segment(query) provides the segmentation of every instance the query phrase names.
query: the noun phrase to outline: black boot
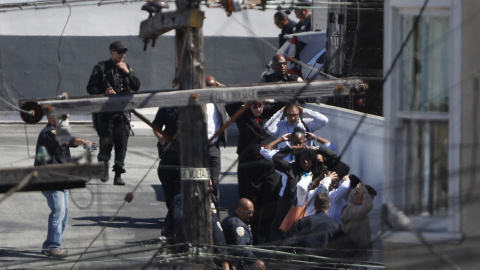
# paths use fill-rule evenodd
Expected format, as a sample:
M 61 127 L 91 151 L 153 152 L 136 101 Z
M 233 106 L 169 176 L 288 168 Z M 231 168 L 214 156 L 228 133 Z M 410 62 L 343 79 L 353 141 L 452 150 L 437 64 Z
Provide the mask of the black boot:
M 124 186 L 125 184 L 125 183 L 121 178 L 121 174 L 117 173 L 115 173 L 114 181 L 114 185 L 119 185 Z
M 101 181 L 103 182 L 107 182 L 109 179 L 109 163 L 108 161 L 104 161 L 104 173 L 100 178 Z

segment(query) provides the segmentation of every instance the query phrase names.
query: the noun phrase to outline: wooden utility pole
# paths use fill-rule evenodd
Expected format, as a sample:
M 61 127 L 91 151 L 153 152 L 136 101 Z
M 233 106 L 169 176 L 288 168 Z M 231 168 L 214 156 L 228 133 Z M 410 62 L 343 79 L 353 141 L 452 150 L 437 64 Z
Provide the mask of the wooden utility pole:
M 207 130 L 205 120 L 205 105 L 199 105 L 199 95 L 192 93 L 189 100 L 190 106 L 179 108 L 179 128 L 178 133 L 181 150 L 181 176 L 182 194 L 183 227 L 184 239 L 193 244 L 191 252 L 195 253 L 194 259 L 200 259 L 204 262 L 201 253 L 211 253 L 213 248 L 202 246 L 202 244 L 212 245 L 211 213 L 209 179 L 209 158 L 207 138 Z M 205 88 L 204 72 L 203 37 L 202 28 L 176 29 L 176 44 L 179 86 L 180 89 L 190 89 Z M 196 247 L 195 243 L 201 244 Z
M 177 136 L 181 151 L 181 170 L 183 226 L 184 241 L 191 243 L 190 251 L 192 260 L 185 265 L 176 265 L 183 269 L 204 268 L 205 264 L 211 264 L 211 259 L 206 259 L 201 253 L 212 253 L 212 237 L 209 175 L 209 159 L 207 137 L 207 131 L 205 119 L 205 102 L 200 102 L 200 94 L 189 91 L 186 106 L 179 106 L 179 128 Z M 144 39 L 145 45 L 150 40 L 155 40 L 159 35 L 175 29 L 176 33 L 176 77 L 173 81 L 178 82 L 180 93 L 189 89 L 199 89 L 205 87 L 204 69 L 203 38 L 202 27 L 205 14 L 198 7 L 200 1 L 186 0 L 175 0 L 177 10 L 173 12 L 165 12 L 159 11 L 140 24 L 140 37 Z M 168 106 L 175 106 L 171 102 Z M 197 263 L 200 259 L 202 263 Z

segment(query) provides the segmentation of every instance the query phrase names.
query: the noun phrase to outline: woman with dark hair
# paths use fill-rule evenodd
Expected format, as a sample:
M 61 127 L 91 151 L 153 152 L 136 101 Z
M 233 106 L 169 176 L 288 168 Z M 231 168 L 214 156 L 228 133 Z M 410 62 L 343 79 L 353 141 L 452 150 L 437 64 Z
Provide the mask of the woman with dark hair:
M 318 161 L 317 156 L 319 154 L 325 157 L 333 163 L 337 163 L 340 161 L 340 157 L 334 152 L 327 148 L 321 146 L 316 150 L 299 146 L 286 147 L 281 149 L 278 153 L 273 156 L 273 161 L 275 165 L 275 169 L 283 173 L 287 176 L 286 186 L 282 197 L 279 198 L 277 205 L 277 211 L 272 225 L 271 240 L 280 240 L 284 234 L 279 229 L 279 227 L 286 215 L 291 205 L 295 203 L 302 203 L 297 200 L 297 184 L 301 181 L 310 183 L 314 178 L 313 172 L 316 171 L 319 173 L 323 171 L 318 168 L 325 166 L 320 162 Z M 290 163 L 283 158 L 292 153 L 295 153 L 295 161 Z M 305 197 L 303 197 L 303 203 L 305 203 Z
M 246 198 L 253 202 L 257 209 L 250 223 L 252 228 L 252 232 L 254 237 L 254 244 L 260 243 L 264 241 L 269 241 L 268 237 L 271 221 L 274 217 L 275 205 L 278 192 L 277 187 L 279 183 L 279 176 L 276 174 L 273 162 L 260 155 L 260 148 L 274 139 L 266 133 L 263 127 L 266 122 L 274 113 L 284 106 L 284 103 L 273 103 L 260 100 L 245 103 L 241 102 L 232 103 L 225 106 L 228 116 L 233 117 L 240 109 L 244 110 L 242 114 L 235 120 L 239 134 L 237 146 L 238 162 L 238 186 L 239 198 Z M 259 236 L 264 239 L 259 239 Z

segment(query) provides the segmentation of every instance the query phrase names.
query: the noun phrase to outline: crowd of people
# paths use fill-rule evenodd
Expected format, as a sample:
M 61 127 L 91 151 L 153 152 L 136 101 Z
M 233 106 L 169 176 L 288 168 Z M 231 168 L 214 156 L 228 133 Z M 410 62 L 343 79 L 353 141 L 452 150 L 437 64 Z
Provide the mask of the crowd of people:
M 223 105 L 226 113 L 235 120 L 238 130 L 238 141 L 237 145 L 238 163 L 237 167 L 239 200 L 232 214 L 222 221 L 216 216 L 217 223 L 211 225 L 216 229 L 220 227 L 224 237 L 214 237 L 215 245 L 244 246 L 252 245 L 263 246 L 290 246 L 292 250 L 304 249 L 307 254 L 362 260 L 368 260 L 371 252 L 371 232 L 368 214 L 373 208 L 372 201 L 376 194 L 374 189 L 362 183 L 358 177 L 350 173 L 350 168 L 336 152 L 336 145 L 327 139 L 314 134 L 329 123 L 325 115 L 293 103 L 276 102 L 275 100 L 257 100 L 244 102 L 234 102 Z M 173 204 L 173 198 L 181 193 L 179 170 L 168 161 L 171 151 L 177 151 L 178 145 L 168 143 L 162 136 L 155 132 L 159 139 L 160 162 L 158 175 L 164 189 L 167 207 L 169 208 L 163 233 L 176 239 L 181 232 L 174 231 L 181 227 L 172 209 L 172 205 L 180 206 L 179 201 Z M 217 266 L 226 268 L 225 263 L 239 269 L 268 269 L 268 258 L 276 257 L 244 249 L 228 249 L 232 259 L 227 262 L 219 261 Z M 160 108 L 154 122 L 173 138 L 177 130 L 168 128 L 164 112 L 172 109 Z M 216 203 L 219 196 L 226 196 L 230 194 L 220 194 L 212 179 L 212 201 Z M 178 170 L 173 177 L 167 178 L 161 170 Z M 209 120 L 212 116 L 206 114 L 207 130 L 214 121 Z M 167 118 L 171 121 L 179 121 L 176 116 Z M 178 152 L 173 161 L 178 165 Z M 179 123 L 170 123 L 174 127 Z M 212 83 L 213 87 L 219 83 Z
M 307 254 L 365 260 L 370 259 L 372 240 L 368 214 L 372 209 L 376 191 L 354 175 L 336 152 L 336 145 L 327 139 L 317 136 L 316 132 L 328 124 L 328 119 L 325 115 L 293 103 L 278 102 L 274 100 L 258 100 L 254 101 L 207 104 L 205 114 L 208 138 L 213 138 L 208 145 L 211 190 L 213 238 L 216 246 L 263 245 L 289 247 L 293 250 L 304 250 Z M 163 235 L 173 237 L 178 243 L 183 240 L 179 224 L 182 220 L 181 205 L 180 146 L 176 140 L 179 123 L 178 108 L 160 107 L 152 124 L 158 127 L 153 134 L 159 139 L 157 144 L 160 161 L 157 172 L 165 195 L 165 201 L 168 211 L 162 230 Z M 97 160 L 105 163 L 105 171 L 100 180 L 106 182 L 109 178 L 111 151 L 115 150 L 113 170 L 115 174 L 113 185 L 125 185 L 120 174 L 125 173 L 124 164 L 130 127 L 128 110 L 116 112 L 94 114 L 94 125 L 98 133 L 100 149 Z M 98 63 L 94 68 L 87 87 L 88 93 L 112 95 L 139 91 L 140 82 L 129 65 L 123 61 L 128 50 L 119 40 L 110 45 L 110 59 Z M 229 117 L 233 117 L 238 129 L 237 151 L 238 157 L 238 201 L 232 215 L 221 220 L 217 212 L 219 197 L 229 194 L 220 194 L 219 188 L 221 161 L 220 144 L 227 145 L 227 129 L 222 129 Z M 45 255 L 55 258 L 64 258 L 67 254 L 60 246 L 68 211 L 68 190 L 44 191 L 51 212 L 49 219 L 48 236 L 41 250 Z M 223 254 L 229 253 L 236 259 L 215 261 L 220 268 L 229 269 L 232 265 L 237 269 L 268 269 L 268 255 L 256 253 L 248 249 L 236 249 L 230 250 L 217 248 L 216 252 Z M 263 77 L 260 82 L 299 82 L 302 78 L 286 73 L 286 58 L 282 55 L 275 55 L 272 60 L 273 73 Z M 49 117 L 49 123 L 39 136 L 36 148 L 47 147 L 54 157 L 60 147 L 53 132 L 56 122 Z M 208 87 L 224 87 L 210 75 L 205 82 Z M 69 147 L 93 142 L 71 137 Z M 50 163 L 65 163 L 70 158 L 67 151 L 64 157 L 53 159 Z M 274 20 L 285 24 L 291 24 L 285 17 L 276 16 Z M 308 20 L 301 20 L 302 27 L 308 26 Z M 44 164 L 37 159 L 35 165 Z

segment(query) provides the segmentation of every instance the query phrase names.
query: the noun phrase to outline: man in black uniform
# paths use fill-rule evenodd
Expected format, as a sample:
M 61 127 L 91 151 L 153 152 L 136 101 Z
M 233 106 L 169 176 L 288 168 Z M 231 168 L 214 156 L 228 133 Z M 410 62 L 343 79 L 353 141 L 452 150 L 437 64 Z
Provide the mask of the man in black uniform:
M 272 68 L 274 72 L 269 74 L 265 74 L 260 80 L 260 83 L 273 82 L 285 82 L 292 81 L 303 82 L 302 78 L 296 75 L 290 74 L 287 73 L 287 61 L 285 56 L 281 54 L 275 54 L 272 59 L 272 61 L 271 68 Z
M 292 34 L 295 32 L 295 28 L 296 22 L 292 20 L 289 19 L 287 14 L 283 11 L 279 11 L 274 14 L 274 23 L 277 27 L 281 29 L 281 33 L 279 35 L 279 47 L 283 47 L 281 46 L 288 40 L 284 38 L 285 35 Z
M 295 31 L 298 33 L 312 31 L 312 27 L 311 12 L 312 1 L 310 0 L 300 0 L 296 2 L 295 11 L 296 16 L 299 20 L 299 21 L 295 27 Z
M 158 139 L 157 145 L 160 161 L 157 171 L 158 176 L 164 192 L 166 206 L 169 210 L 165 219 L 164 227 L 162 233 L 167 236 L 173 235 L 173 226 L 172 207 L 175 196 L 181 193 L 180 160 L 180 146 L 168 141 L 158 132 L 154 131 L 155 135 Z M 164 134 L 168 135 L 173 139 L 177 139 L 178 121 L 178 108 L 174 107 L 175 108 L 159 108 L 153 122 L 152 123 L 162 129 Z
M 170 145 L 164 152 L 164 149 L 168 142 L 159 132 L 153 131 L 158 140 L 157 146 L 161 155 L 161 160 L 158 169 L 158 175 L 165 193 L 167 209 L 170 209 L 171 202 L 175 196 L 181 192 L 180 179 L 180 149 L 178 145 Z M 218 199 L 219 195 L 218 188 L 221 165 L 221 154 L 219 144 L 222 143 L 226 148 L 227 138 L 227 130 L 224 130 L 209 146 L 209 160 L 211 180 L 213 181 L 213 193 Z M 178 119 L 179 115 L 178 108 L 159 108 L 153 122 L 157 126 L 162 129 L 165 128 L 164 133 L 175 139 L 178 129 Z M 214 104 L 209 102 L 206 106 L 207 120 L 207 131 L 208 139 L 219 130 L 222 125 L 227 122 L 227 117 L 223 103 Z M 213 77 L 210 76 L 206 77 L 206 87 L 225 86 L 216 81 Z
M 130 112 L 126 111 L 120 111 L 116 112 L 94 113 L 93 118 L 95 128 L 99 137 L 100 149 L 99 147 L 98 161 L 105 161 L 105 174 L 100 178 L 104 182 L 108 181 L 109 161 L 111 157 L 111 151 L 115 146 L 115 156 L 113 170 L 115 172 L 114 185 L 125 185 L 125 183 L 121 178 L 121 174 L 125 173 L 124 164 L 130 130 Z M 104 94 L 106 95 L 127 94 L 133 91 L 138 91 L 140 87 L 140 82 L 129 65 L 124 62 L 125 55 L 128 50 L 120 41 L 116 41 L 110 44 L 110 59 L 98 63 L 94 67 L 87 86 L 87 92 L 92 95 Z
M 245 198 L 240 198 L 237 202 L 235 214 L 226 218 L 222 222 L 222 227 L 224 231 L 224 234 L 227 245 L 252 245 L 253 239 L 252 233 L 249 226 L 247 224 L 253 216 L 254 210 L 254 206 L 252 202 Z M 238 260 L 236 269 L 240 270 L 253 269 L 266 269 L 265 263 L 257 258 L 253 252 L 245 249 L 239 249 L 237 250 L 230 251 L 231 255 L 247 258 L 250 260 Z M 254 268 L 249 267 L 254 262 Z

